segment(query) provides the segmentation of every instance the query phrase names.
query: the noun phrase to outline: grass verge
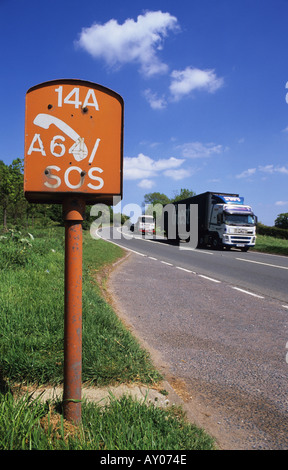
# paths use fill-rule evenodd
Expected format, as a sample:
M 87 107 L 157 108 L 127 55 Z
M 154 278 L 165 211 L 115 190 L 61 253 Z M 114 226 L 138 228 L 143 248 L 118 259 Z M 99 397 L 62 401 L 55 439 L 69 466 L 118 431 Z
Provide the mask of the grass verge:
M 123 396 L 120 400 L 112 399 L 110 405 L 103 408 L 91 403 L 84 403 L 82 409 L 82 425 L 77 427 L 63 420 L 60 402 L 44 403 L 39 398 L 35 399 L 28 395 L 23 396 L 16 401 L 10 393 L 0 396 L 0 450 L 132 450 L 214 450 L 213 440 L 204 431 L 192 425 L 187 423 L 181 409 L 172 407 L 166 410 L 141 403 L 130 397 Z
M 5 388 L 5 383 L 42 384 L 58 385 L 63 381 L 64 293 L 64 229 L 54 227 L 44 230 L 37 230 L 33 235 L 11 232 L 0 238 L 0 386 L 0 450 L 33 449 L 99 449 L 106 450 L 185 449 L 213 449 L 213 440 L 202 431 L 186 422 L 180 411 L 175 409 L 165 410 L 124 397 L 120 400 L 115 399 L 104 409 L 94 404 L 84 403 L 82 409 L 82 428 L 75 428 L 64 420 L 59 404 L 50 401 L 45 403 L 28 395 L 16 400 L 10 391 Z M 101 296 L 95 280 L 95 272 L 120 258 L 123 253 L 121 248 L 101 240 L 94 241 L 88 233 L 84 233 L 83 250 L 83 330 L 82 349 L 83 359 L 82 382 L 94 385 L 110 385 L 121 382 L 139 382 L 149 385 L 156 383 L 162 378 L 151 362 L 148 354 L 124 327 L 112 309 Z
M 255 247 L 250 250 L 253 251 L 259 251 L 265 253 L 277 254 L 281 255 L 288 256 L 288 240 L 276 238 L 274 237 L 262 235 L 257 235 L 256 243 Z
M 2 243 L 1 263 L 3 268 L 0 274 L 1 289 L 0 298 L 1 311 L 0 354 L 0 368 L 3 375 L 13 381 L 55 385 L 61 383 L 63 378 L 64 294 L 64 232 L 60 227 L 46 231 L 39 231 L 29 243 L 17 241 Z M 117 260 L 122 254 L 122 250 L 118 247 L 100 240 L 94 240 L 85 232 L 83 247 L 83 336 L 82 344 L 83 353 L 83 368 L 82 372 L 83 382 L 98 385 L 103 385 L 119 382 L 140 381 L 148 385 L 159 379 L 159 375 L 150 362 L 147 352 L 140 348 L 134 338 L 124 327 L 112 309 L 98 293 L 92 274 L 106 264 Z

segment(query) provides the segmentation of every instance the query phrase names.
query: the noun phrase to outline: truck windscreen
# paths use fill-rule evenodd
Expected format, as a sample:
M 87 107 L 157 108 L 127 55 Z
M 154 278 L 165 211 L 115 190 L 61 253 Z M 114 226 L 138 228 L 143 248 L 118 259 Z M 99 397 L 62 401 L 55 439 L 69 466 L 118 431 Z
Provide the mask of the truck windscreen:
M 226 224 L 231 225 L 255 225 L 256 221 L 255 216 L 252 214 L 233 214 L 225 213 L 224 216 L 224 220 Z

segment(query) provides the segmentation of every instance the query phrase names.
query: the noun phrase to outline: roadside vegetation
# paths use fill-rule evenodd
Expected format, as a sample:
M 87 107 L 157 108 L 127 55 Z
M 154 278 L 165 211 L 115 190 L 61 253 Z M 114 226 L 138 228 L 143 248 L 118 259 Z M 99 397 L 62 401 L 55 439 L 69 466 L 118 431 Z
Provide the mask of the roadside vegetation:
M 10 231 L 0 239 L 2 249 L 0 262 L 1 268 L 1 286 L 0 301 L 2 310 L 1 327 L 0 363 L 2 374 L 17 382 L 50 383 L 55 385 L 61 382 L 63 373 L 64 285 L 64 231 L 61 227 L 36 231 L 33 241 L 29 235 L 25 237 L 17 231 Z M 110 307 L 97 292 L 93 274 L 103 265 L 113 261 L 123 254 L 119 247 L 100 240 L 94 241 L 86 231 L 83 246 L 84 253 L 83 280 L 83 352 L 85 359 L 83 365 L 83 381 L 98 385 L 122 381 L 138 380 L 147 383 L 152 383 L 160 377 L 150 364 L 146 352 L 140 349 L 133 338 L 122 325 Z
M 254 251 L 259 251 L 265 253 L 277 254 L 281 255 L 288 256 L 288 213 L 279 214 L 279 215 L 275 221 L 275 226 L 265 226 L 264 224 L 260 223 L 257 224 L 257 237 L 255 246 Z
M 257 235 L 256 243 L 255 247 L 250 250 L 257 251 L 265 253 L 276 254 L 281 255 L 288 256 L 288 240 L 274 237 L 266 235 Z
M 213 449 L 213 440 L 202 430 L 198 429 L 186 421 L 180 408 L 163 409 L 125 397 L 117 400 L 112 397 L 110 405 L 104 408 L 90 402 L 82 405 L 82 426 L 75 427 L 63 419 L 61 402 L 51 400 L 44 402 L 39 398 L 35 398 L 27 392 L 19 395 L 17 390 L 29 390 L 29 386 L 58 385 L 63 382 L 64 290 L 64 227 L 52 226 L 45 228 L 36 228 L 29 233 L 24 230 L 9 229 L 0 234 L 0 392 L 0 450 L 33 449 L 100 449 L 104 450 L 117 449 L 127 450 L 146 449 L 168 450 Z M 160 382 L 161 376 L 154 367 L 148 354 L 123 325 L 109 304 L 104 301 L 96 280 L 97 272 L 122 257 L 123 253 L 120 247 L 102 240 L 93 240 L 87 230 L 84 234 L 83 250 L 83 359 L 82 382 L 91 386 L 107 386 L 119 383 L 141 382 L 149 387 Z
M 40 398 L 34 399 L 27 394 L 17 399 L 9 393 L 0 395 L 0 450 L 7 450 L 167 450 L 213 450 L 213 440 L 203 431 L 188 423 L 180 408 L 163 409 L 137 401 L 129 396 L 124 396 L 117 400 L 112 398 L 110 405 L 103 408 L 90 402 L 82 404 L 82 422 L 80 426 L 74 426 L 63 419 L 60 402 L 43 402 Z

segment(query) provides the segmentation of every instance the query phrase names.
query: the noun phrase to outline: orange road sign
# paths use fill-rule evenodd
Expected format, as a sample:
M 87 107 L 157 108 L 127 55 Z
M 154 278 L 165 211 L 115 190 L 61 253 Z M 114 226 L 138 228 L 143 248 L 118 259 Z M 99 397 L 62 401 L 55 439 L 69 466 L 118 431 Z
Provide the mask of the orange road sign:
M 113 195 L 122 197 L 123 179 L 123 119 L 124 105 L 122 97 L 113 91 L 100 85 L 80 80 L 65 79 L 46 82 L 35 86 L 29 89 L 26 94 L 24 184 L 24 190 L 25 196 L 29 202 L 44 203 L 62 203 L 67 196 L 77 196 L 89 204 L 101 202 L 112 205 Z

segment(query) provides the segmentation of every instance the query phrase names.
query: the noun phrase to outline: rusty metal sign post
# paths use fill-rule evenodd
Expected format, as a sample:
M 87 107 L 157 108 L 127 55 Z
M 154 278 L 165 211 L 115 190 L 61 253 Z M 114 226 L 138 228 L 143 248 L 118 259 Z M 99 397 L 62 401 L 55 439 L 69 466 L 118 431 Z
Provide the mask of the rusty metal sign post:
M 64 320 L 64 379 L 63 402 L 64 414 L 66 419 L 78 423 L 81 421 L 81 396 L 82 374 L 82 224 L 85 214 L 85 202 L 81 199 L 72 199 L 68 198 L 63 205 L 63 216 L 65 223 L 65 284 L 64 289 L 65 293 Z
M 30 88 L 26 94 L 24 179 L 24 195 L 30 203 L 62 204 L 65 229 L 64 344 L 64 376 L 63 399 L 64 416 L 68 420 L 77 424 L 81 421 L 82 355 L 82 224 L 85 217 L 85 205 L 101 203 L 112 205 L 114 196 L 122 198 L 123 178 L 123 123 L 124 103 L 120 95 L 100 85 L 80 80 L 65 79 L 46 82 Z

